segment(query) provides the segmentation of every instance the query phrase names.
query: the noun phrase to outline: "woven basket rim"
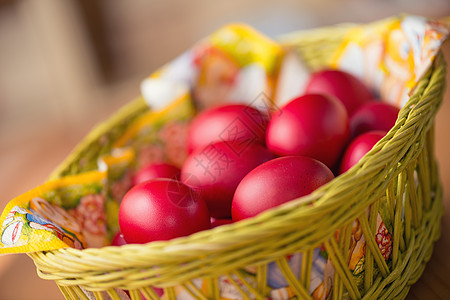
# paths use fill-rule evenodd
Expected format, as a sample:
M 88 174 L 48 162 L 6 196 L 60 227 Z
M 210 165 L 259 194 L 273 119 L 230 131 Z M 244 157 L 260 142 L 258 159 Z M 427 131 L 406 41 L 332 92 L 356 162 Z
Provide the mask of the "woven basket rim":
M 381 162 L 377 158 L 389 154 L 386 149 L 385 144 L 397 142 L 396 138 L 409 128 L 402 127 L 409 118 L 423 118 L 423 115 L 413 115 L 413 111 L 429 93 L 436 93 L 435 89 L 431 89 L 431 78 L 445 82 L 445 72 L 446 64 L 440 52 L 427 74 L 418 82 L 417 87 L 422 87 L 416 89 L 406 104 L 401 110 L 396 124 L 361 161 L 344 174 L 338 176 L 309 195 L 296 199 L 277 207 L 264 212 L 255 217 L 196 233 L 186 237 L 177 238 L 167 241 L 158 241 L 145 244 L 132 244 L 120 246 L 107 246 L 100 248 L 91 248 L 83 249 L 65 248 L 48 251 L 41 251 L 29 254 L 35 262 L 44 256 L 50 255 L 55 258 L 59 257 L 63 258 L 69 256 L 88 258 L 89 257 L 98 257 L 107 252 L 114 255 L 114 259 L 117 255 L 136 254 L 144 250 L 146 254 L 153 253 L 155 260 L 162 260 L 167 253 L 182 252 L 184 257 L 196 257 L 223 250 L 224 245 L 229 249 L 236 248 L 236 238 L 240 231 L 246 230 L 245 237 L 252 235 L 254 241 L 265 237 L 258 228 L 263 224 L 271 224 L 274 228 L 281 229 L 277 222 L 284 217 L 289 217 L 294 210 L 298 211 L 302 210 L 314 215 L 326 209 L 330 202 L 320 200 L 329 192 L 331 187 L 344 185 L 349 182 L 360 182 L 354 189 L 360 189 L 364 186 L 363 182 L 370 182 L 372 178 L 363 177 L 365 173 L 358 171 L 369 165 L 373 168 L 382 169 Z M 367 207 L 375 198 L 365 199 L 360 202 L 361 206 Z M 354 205 L 362 199 L 355 199 L 349 205 Z M 219 250 L 215 245 L 218 241 L 222 242 Z M 335 228 L 329 230 L 330 233 L 341 225 L 336 224 Z M 437 99 L 434 105 L 439 106 L 440 102 Z M 351 28 L 348 24 L 344 27 Z

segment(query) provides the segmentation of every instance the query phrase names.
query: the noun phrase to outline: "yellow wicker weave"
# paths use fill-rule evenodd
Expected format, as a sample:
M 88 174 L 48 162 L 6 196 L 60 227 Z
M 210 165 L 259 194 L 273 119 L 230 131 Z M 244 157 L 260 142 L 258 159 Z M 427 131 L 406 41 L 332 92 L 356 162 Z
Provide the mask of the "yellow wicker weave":
M 141 299 L 141 294 L 148 299 L 159 299 L 152 286 L 164 287 L 166 299 L 174 299 L 176 285 L 198 299 L 219 299 L 218 276 L 225 275 L 243 294 L 243 299 L 250 299 L 250 292 L 258 300 L 268 296 L 269 289 L 266 285 L 267 264 L 274 261 L 284 274 L 294 294 L 300 299 L 311 299 L 309 289 L 313 250 L 320 245 L 324 245 L 335 269 L 332 299 L 404 299 L 413 283 L 418 280 L 432 254 L 433 245 L 440 235 L 440 221 L 443 213 L 442 194 L 434 153 L 433 121 L 443 97 L 446 65 L 440 53 L 433 66 L 420 81 L 409 101 L 401 111 L 395 126 L 355 167 L 309 195 L 266 212 L 254 218 L 173 240 L 146 244 L 79 250 L 70 248 L 28 254 L 35 262 L 40 278 L 56 281 L 66 299 L 89 299 L 84 291 L 92 291 L 91 296 L 97 299 L 120 299 L 116 288 L 129 290 L 131 299 Z M 94 160 L 107 146 L 101 140 L 112 141 L 121 132 L 121 127 L 146 109 L 143 100 L 137 99 L 92 132 L 55 172 L 52 178 L 84 171 L 90 168 L 89 163 L 80 164 L 80 159 Z M 344 35 L 354 25 L 347 25 L 296 33 L 282 37 L 281 41 L 298 49 L 312 69 L 329 64 L 329 58 Z M 360 222 L 366 241 L 366 268 L 363 288 L 359 290 L 347 265 L 347 251 L 350 240 L 352 224 L 356 219 Z M 387 264 L 381 255 L 375 240 L 376 214 L 381 203 L 387 203 L 393 223 L 393 239 L 392 260 Z M 288 266 L 286 256 L 296 252 L 304 252 L 300 280 L 296 278 Z M 242 268 L 252 265 L 256 270 L 256 285 L 248 284 Z M 206 291 L 201 291 L 191 281 L 202 277 L 208 285 Z M 241 280 L 247 292 L 235 282 Z M 370 206 L 372 214 L 366 213 Z M 334 235 L 339 230 L 339 239 Z

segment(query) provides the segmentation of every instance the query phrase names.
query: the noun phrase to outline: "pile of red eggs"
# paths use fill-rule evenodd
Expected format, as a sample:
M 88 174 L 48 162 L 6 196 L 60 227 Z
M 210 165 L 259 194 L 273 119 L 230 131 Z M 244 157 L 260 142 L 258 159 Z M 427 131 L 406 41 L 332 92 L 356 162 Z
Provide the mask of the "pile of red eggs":
M 134 177 L 134 185 L 122 199 L 119 214 L 120 235 L 116 236 L 112 244 L 141 243 L 176 238 L 255 216 L 271 208 L 308 194 L 353 166 L 394 126 L 400 109 L 375 98 L 371 92 L 360 80 L 346 72 L 335 70 L 323 70 L 312 74 L 304 93 L 280 108 L 270 112 L 240 104 L 228 104 L 202 111 L 192 121 L 188 134 L 188 144 L 189 156 L 181 169 L 162 163 L 148 165 L 137 171 Z

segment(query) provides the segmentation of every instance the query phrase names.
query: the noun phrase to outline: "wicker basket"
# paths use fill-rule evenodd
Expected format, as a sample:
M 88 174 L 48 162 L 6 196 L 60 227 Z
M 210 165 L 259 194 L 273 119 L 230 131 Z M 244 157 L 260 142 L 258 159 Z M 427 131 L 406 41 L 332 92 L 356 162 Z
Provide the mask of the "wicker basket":
M 147 244 L 79 250 L 70 248 L 28 254 L 35 263 L 40 277 L 55 281 L 66 299 L 120 299 L 120 289 L 128 290 L 131 299 L 159 299 L 154 287 L 163 288 L 166 299 L 175 299 L 175 289 L 183 289 L 196 299 L 219 299 L 219 278 L 224 276 L 242 295 L 242 299 L 265 299 L 270 289 L 266 285 L 268 264 L 276 264 L 285 277 L 293 294 L 299 299 L 312 299 L 309 290 L 314 249 L 323 244 L 334 267 L 332 299 L 404 299 L 413 283 L 418 280 L 432 254 L 433 245 L 440 235 L 440 221 L 443 213 L 442 192 L 434 154 L 433 122 L 443 96 L 446 65 L 440 52 L 432 67 L 420 81 L 409 101 L 401 111 L 395 126 L 355 167 L 309 195 L 250 219 L 166 242 L 154 242 Z M 89 167 L 85 162 L 81 168 L 80 159 L 94 163 L 96 159 L 122 132 L 124 126 L 147 109 L 142 99 L 136 99 L 92 132 L 53 174 L 53 178 L 80 172 Z M 329 65 L 329 58 L 345 34 L 354 24 L 338 26 L 291 34 L 281 38 L 282 42 L 296 47 L 311 68 Z M 347 251 L 350 241 L 352 225 L 355 220 L 359 221 L 366 240 L 365 272 L 363 287 L 359 289 L 348 268 Z M 380 204 L 387 204 L 393 223 L 392 259 L 387 263 L 380 254 L 374 236 L 377 215 L 366 211 L 377 212 Z M 287 256 L 302 251 L 302 266 L 298 280 L 288 265 Z M 254 283 L 246 282 L 245 267 L 252 267 L 256 274 Z M 198 288 L 193 280 L 203 279 L 205 289 Z

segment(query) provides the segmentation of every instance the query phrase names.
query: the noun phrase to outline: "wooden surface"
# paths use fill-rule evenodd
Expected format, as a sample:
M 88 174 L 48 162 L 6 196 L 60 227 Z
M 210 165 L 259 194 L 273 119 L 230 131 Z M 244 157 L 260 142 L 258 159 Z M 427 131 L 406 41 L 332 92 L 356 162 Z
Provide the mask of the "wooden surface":
M 94 124 L 102 120 L 136 94 L 137 86 L 133 84 L 115 96 L 120 100 L 111 101 L 109 106 L 102 106 L 94 107 L 91 112 L 87 112 L 84 120 L 75 126 L 60 120 L 57 124 L 49 123 L 46 127 L 32 128 L 19 132 L 13 132 L 4 139 L 0 145 L 0 184 L 1 196 L 0 205 L 2 210 L 8 200 L 29 189 L 43 182 L 52 169 L 61 161 Z M 423 300 L 450 299 L 450 150 L 450 87 L 445 94 L 445 98 L 441 109 L 436 119 L 436 153 L 440 166 L 441 179 L 444 187 L 444 201 L 445 211 L 442 223 L 442 236 L 435 245 L 434 253 L 421 278 L 411 289 L 407 299 L 412 300 L 418 299 Z M 38 279 L 33 262 L 25 255 L 0 256 L 0 300 L 40 299 L 45 300 L 64 299 L 53 282 Z M 446 42 L 443 49 L 447 62 L 450 62 L 450 43 Z M 447 66 L 447 82 L 450 86 L 450 68 Z

